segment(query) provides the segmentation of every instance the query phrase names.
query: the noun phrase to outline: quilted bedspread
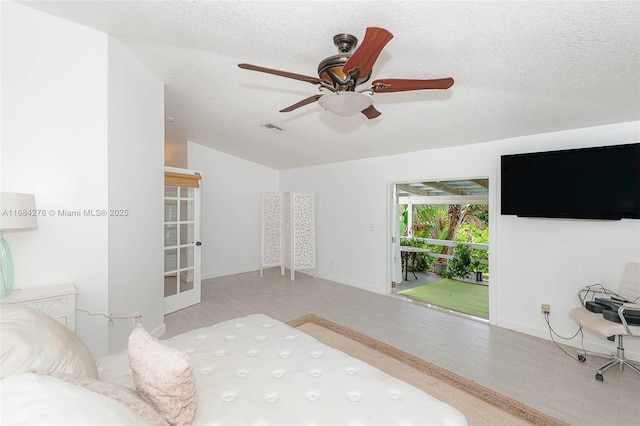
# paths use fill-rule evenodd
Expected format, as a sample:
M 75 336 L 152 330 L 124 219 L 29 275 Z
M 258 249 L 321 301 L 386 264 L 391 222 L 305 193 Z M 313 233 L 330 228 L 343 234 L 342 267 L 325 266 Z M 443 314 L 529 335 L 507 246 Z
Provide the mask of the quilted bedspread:
M 191 331 L 161 342 L 166 345 L 183 351 L 190 356 L 197 385 L 198 399 L 194 425 L 235 425 L 239 426 L 264 425 L 467 425 L 466 419 L 457 409 L 402 381 L 323 343 L 308 335 L 266 315 L 256 314 L 231 320 Z M 133 387 L 126 352 L 98 359 L 98 369 L 101 379 Z

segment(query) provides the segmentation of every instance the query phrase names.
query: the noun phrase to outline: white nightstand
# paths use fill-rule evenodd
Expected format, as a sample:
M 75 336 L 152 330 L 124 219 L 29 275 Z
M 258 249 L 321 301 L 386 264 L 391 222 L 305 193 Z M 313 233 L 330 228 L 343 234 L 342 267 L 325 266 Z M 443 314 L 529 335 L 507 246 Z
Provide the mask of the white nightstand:
M 37 309 L 51 316 L 71 330 L 75 332 L 75 314 L 77 289 L 74 284 L 61 285 L 27 289 L 16 289 L 6 298 L 0 300 L 0 303 L 5 303 L 23 305 Z

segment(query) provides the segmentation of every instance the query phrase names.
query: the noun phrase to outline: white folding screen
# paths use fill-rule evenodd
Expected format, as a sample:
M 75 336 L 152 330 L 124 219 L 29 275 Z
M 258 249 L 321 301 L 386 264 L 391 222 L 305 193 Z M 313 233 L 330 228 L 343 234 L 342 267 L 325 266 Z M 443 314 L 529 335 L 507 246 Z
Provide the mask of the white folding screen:
M 314 194 L 306 193 L 285 193 L 285 199 L 291 197 L 290 219 L 290 223 L 285 222 L 285 227 L 289 229 L 292 234 L 288 240 L 291 243 L 289 263 L 284 265 L 289 266 L 292 272 L 292 280 L 294 270 L 313 269 L 315 274 L 315 211 Z
M 287 267 L 291 273 L 291 280 L 295 279 L 295 270 L 313 269 L 315 278 L 316 274 L 315 219 L 315 205 L 314 194 L 310 193 L 262 193 L 262 242 L 261 276 L 264 268 L 280 266 L 283 275 Z
M 261 264 L 261 277 L 263 268 L 279 266 L 284 267 L 283 260 L 283 247 L 282 243 L 283 237 L 282 233 L 283 213 L 283 195 L 280 193 L 262 193 L 262 228 L 261 251 L 262 255 Z

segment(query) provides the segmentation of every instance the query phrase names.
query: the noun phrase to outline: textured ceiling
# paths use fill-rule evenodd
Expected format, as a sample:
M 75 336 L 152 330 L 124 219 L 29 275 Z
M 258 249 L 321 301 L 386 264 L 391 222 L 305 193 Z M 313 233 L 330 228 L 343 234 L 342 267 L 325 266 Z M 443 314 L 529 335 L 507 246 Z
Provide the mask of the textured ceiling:
M 29 1 L 22 4 L 107 33 L 120 42 L 165 84 L 166 114 L 175 120 L 166 124 L 168 142 L 189 140 L 278 169 L 282 169 L 450 146 L 462 145 L 531 134 L 631 121 L 640 119 L 640 1 L 501 1 L 497 2 L 423 1 L 193 1 L 187 2 L 125 1 Z M 367 26 L 383 27 L 394 34 L 375 64 L 372 78 L 455 78 L 455 85 L 449 90 L 374 94 L 374 105 L 383 115 L 370 121 L 361 114 L 347 118 L 335 116 L 315 103 L 285 114 L 277 111 L 318 92 L 317 87 L 300 81 L 239 69 L 236 64 L 244 62 L 316 77 L 318 62 L 338 52 L 332 39 L 335 34 L 349 32 L 362 40 Z M 285 130 L 276 134 L 260 126 L 271 123 Z

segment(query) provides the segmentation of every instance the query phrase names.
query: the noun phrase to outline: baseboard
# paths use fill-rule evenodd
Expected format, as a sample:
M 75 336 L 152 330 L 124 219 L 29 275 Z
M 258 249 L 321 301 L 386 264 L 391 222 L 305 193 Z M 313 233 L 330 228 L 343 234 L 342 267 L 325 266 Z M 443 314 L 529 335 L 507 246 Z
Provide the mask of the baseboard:
M 319 273 L 316 269 L 316 275 L 317 277 L 364 290 L 382 294 L 388 294 L 384 290 L 373 288 L 364 283 L 352 280 L 347 280 L 341 277 L 328 274 Z M 202 274 L 201 279 L 209 279 L 249 272 L 260 271 L 260 266 L 254 266 L 252 267 L 240 268 L 236 269 L 214 272 L 206 274 Z M 305 274 L 313 277 L 314 273 L 312 269 L 302 269 L 295 272 L 297 274 Z M 264 269 L 280 268 L 280 266 L 271 266 Z M 290 274 L 290 269 L 285 269 L 285 275 Z
M 382 294 L 387 294 L 379 289 L 373 288 L 361 282 L 351 280 L 347 280 L 340 277 L 321 273 L 316 271 L 316 275 L 317 277 L 364 290 Z M 261 271 L 259 266 L 257 267 L 249 267 L 215 272 L 206 274 L 202 274 L 201 279 L 206 279 L 215 278 L 249 272 Z M 304 269 L 295 271 L 296 274 L 304 274 L 313 277 L 313 270 Z M 287 269 L 285 271 L 285 275 L 289 274 L 291 270 Z M 267 269 L 279 268 L 279 266 L 265 268 Z
M 549 332 L 547 328 L 542 329 L 538 328 L 531 327 L 523 324 L 502 319 L 498 317 L 496 324 L 499 327 L 519 332 L 525 334 L 541 338 L 546 340 L 550 340 L 549 336 Z
M 166 324 L 164 323 L 149 333 L 152 336 L 156 338 L 158 338 L 164 334 L 165 332 L 166 334 Z
M 539 329 L 512 322 L 499 319 L 497 325 L 499 327 L 508 329 L 525 334 L 541 338 L 550 342 L 549 329 Z M 616 342 L 610 342 L 604 338 L 598 339 L 591 338 L 585 335 L 584 343 L 584 347 L 587 351 L 598 352 L 606 354 L 614 353 L 616 350 Z M 554 339 L 560 344 L 574 348 L 578 351 L 583 349 L 578 337 L 572 340 L 568 340 Z M 631 360 L 640 361 L 640 353 L 634 350 L 627 348 L 624 355 Z M 627 347 L 627 342 L 631 339 L 625 339 L 625 347 Z M 635 338 L 637 342 L 640 338 Z
M 243 273 L 250 272 L 259 271 L 261 267 L 257 266 L 250 266 L 246 267 L 226 270 L 207 273 L 201 273 L 201 280 L 215 278 Z
M 348 280 L 340 277 L 322 273 L 318 272 L 317 275 L 320 278 L 328 280 L 353 287 L 372 292 L 382 294 L 386 294 L 377 289 L 373 288 L 361 282 L 356 281 L 352 280 Z

